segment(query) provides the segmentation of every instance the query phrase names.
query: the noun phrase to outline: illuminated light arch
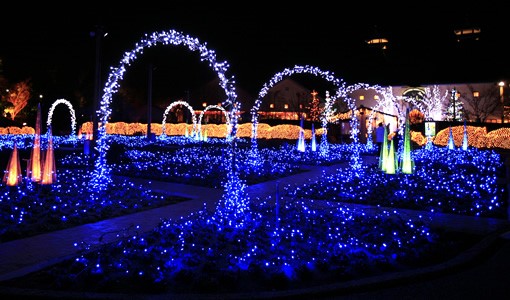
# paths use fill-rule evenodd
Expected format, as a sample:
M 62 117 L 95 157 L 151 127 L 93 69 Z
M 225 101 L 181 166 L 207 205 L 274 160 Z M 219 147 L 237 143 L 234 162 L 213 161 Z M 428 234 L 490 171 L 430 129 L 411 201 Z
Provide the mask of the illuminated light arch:
M 166 136 L 166 119 L 168 114 L 174 106 L 181 105 L 187 107 L 191 114 L 193 127 L 192 128 L 192 134 L 196 132 L 196 128 L 197 120 L 196 122 L 195 112 L 191 106 L 186 102 L 181 100 L 179 100 L 171 103 L 166 109 L 163 115 L 162 126 L 162 136 Z
M 98 127 L 96 146 L 98 153 L 90 182 L 90 188 L 93 192 L 106 190 L 108 185 L 112 182 L 111 174 L 112 170 L 106 163 L 106 154 L 109 148 L 106 137 L 106 127 L 111 111 L 110 105 L 114 94 L 118 92 L 120 84 L 128 67 L 131 63 L 137 59 L 137 54 L 143 54 L 144 49 L 159 45 L 172 45 L 177 46 L 181 45 L 187 47 L 191 52 L 199 51 L 201 61 L 207 61 L 209 65 L 216 73 L 219 78 L 219 84 L 224 90 L 227 96 L 226 100 L 221 104 L 225 107 L 231 107 L 230 111 L 232 128 L 232 144 L 235 144 L 235 136 L 237 129 L 238 112 L 240 108 L 237 104 L 237 96 L 235 90 L 235 82 L 233 78 L 227 79 L 226 73 L 229 67 L 227 61 L 217 62 L 215 51 L 208 49 L 206 43 L 202 43 L 196 38 L 191 37 L 175 30 L 168 31 L 154 32 L 149 35 L 146 34 L 140 41 L 136 43 L 134 49 L 125 53 L 117 67 L 112 67 L 105 85 L 100 105 L 97 111 Z
M 447 103 L 450 92 L 447 88 L 442 95 L 438 85 L 434 85 L 432 88 L 428 87 L 424 88 L 422 92 L 421 88 L 418 92 L 421 92 L 421 99 L 419 100 L 412 98 L 408 98 L 408 101 L 412 104 L 419 110 L 423 112 L 425 120 L 434 120 L 439 121 L 444 120 L 443 115 L 444 108 L 444 103 Z M 405 95 L 409 92 L 414 90 L 408 89 L 402 94 Z
M 368 117 L 368 121 L 369 125 L 367 128 L 367 135 L 371 136 L 372 132 L 374 119 L 377 112 L 382 112 L 390 115 L 390 110 L 395 109 L 397 112 L 398 124 L 405 124 L 406 115 L 405 114 L 405 110 L 400 109 L 398 104 L 400 100 L 408 98 L 393 95 L 393 91 L 391 86 L 386 88 L 376 85 L 371 85 L 363 83 L 357 83 L 359 84 L 352 85 L 347 88 L 349 94 L 357 90 L 373 90 L 381 96 L 377 101 L 376 99 L 376 105 L 372 109 Z M 374 147 L 372 139 L 367 139 L 367 147 L 372 148 Z M 403 135 L 403 129 L 401 125 L 399 128 L 399 134 Z M 359 130 L 356 126 L 356 137 L 359 133 Z M 353 114 L 353 115 L 355 119 L 355 114 Z M 359 108 L 355 108 L 356 110 Z
M 75 136 L 76 127 L 76 123 L 75 110 L 74 111 L 72 104 L 67 100 L 63 99 L 59 99 L 54 102 L 53 103 L 49 110 L 48 114 L 47 123 L 47 130 L 49 131 L 51 127 L 52 122 L 52 118 L 54 111 L 55 107 L 60 104 L 66 104 L 69 109 L 71 116 L 71 132 L 70 136 L 73 137 Z
M 297 65 L 292 68 L 286 68 L 282 71 L 277 73 L 271 78 L 269 82 L 265 83 L 260 91 L 258 96 L 251 110 L 252 120 L 252 132 L 251 141 L 253 146 L 256 145 L 258 121 L 258 112 L 263 99 L 271 88 L 277 83 L 281 81 L 284 77 L 288 77 L 297 74 L 306 73 L 320 77 L 332 83 L 336 88 L 336 92 L 331 101 L 326 101 L 325 111 L 327 112 L 331 110 L 331 103 L 336 99 L 345 96 L 344 82 L 340 79 L 335 77 L 332 72 L 322 70 L 317 67 L 307 65 L 301 66 Z M 349 107 L 354 107 L 354 103 L 348 103 Z M 327 134 L 326 128 L 324 128 L 324 135 Z M 327 118 L 324 115 L 323 118 Z
M 230 120 L 228 114 L 224 108 L 218 105 L 210 105 L 206 107 L 200 114 L 198 122 L 198 128 L 197 130 L 200 134 L 201 130 L 201 126 L 203 117 L 206 111 L 212 109 L 217 109 L 221 111 L 223 111 L 224 114 L 226 119 L 226 122 L 227 128 L 230 124 Z

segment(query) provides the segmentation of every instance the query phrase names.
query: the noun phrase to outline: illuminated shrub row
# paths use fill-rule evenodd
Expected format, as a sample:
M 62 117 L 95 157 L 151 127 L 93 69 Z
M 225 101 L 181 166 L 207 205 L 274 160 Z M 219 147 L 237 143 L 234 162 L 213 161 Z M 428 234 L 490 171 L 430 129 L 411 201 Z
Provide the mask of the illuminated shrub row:
M 9 127 L 0 127 L 0 135 L 15 134 L 35 134 L 35 132 L 34 128 L 25 126 L 20 128 L 20 127 L 11 126 Z
M 468 146 L 478 148 L 493 148 L 510 149 L 510 128 L 502 128 L 487 132 L 486 127 L 466 126 L 466 128 L 468 139 Z M 439 131 L 433 139 L 433 143 L 438 146 L 445 146 L 448 144 L 450 129 L 450 127 Z M 454 143 L 456 147 L 461 147 L 464 139 L 464 126 L 455 126 L 451 127 Z M 427 140 L 423 133 L 412 131 L 411 134 L 411 140 L 423 147 L 426 144 Z
M 510 149 L 510 128 L 501 128 L 488 132 L 485 127 L 466 126 L 469 146 L 479 148 L 493 148 Z M 264 123 L 259 123 L 257 130 L 257 138 L 262 139 L 298 139 L 301 127 L 297 125 L 278 125 L 274 126 Z M 106 129 L 106 133 L 112 135 L 147 135 L 147 124 L 137 123 L 116 122 L 114 123 L 107 123 Z M 200 126 L 202 135 L 209 137 L 222 138 L 226 137 L 229 127 L 225 124 L 205 124 Z M 166 123 L 165 126 L 165 132 L 167 136 L 183 136 L 187 134 L 192 134 L 194 125 L 185 123 L 173 124 Z M 31 127 L 0 127 L 0 136 L 5 135 L 33 135 L 36 131 Z M 433 143 L 438 146 L 446 146 L 448 143 L 450 127 L 438 132 L 434 138 Z M 461 147 L 464 136 L 464 126 L 453 126 L 452 130 L 454 141 L 456 147 Z M 237 137 L 244 138 L 250 138 L 252 133 L 252 123 L 244 123 L 238 125 Z M 411 131 L 411 139 L 420 146 L 424 146 L 427 141 L 426 137 L 421 132 Z M 85 122 L 79 130 L 78 136 L 92 134 L 92 122 Z M 151 131 L 156 135 L 161 136 L 162 132 L 162 124 L 151 123 Z M 305 139 L 311 139 L 313 132 L 309 129 L 304 129 L 304 135 Z M 323 134 L 323 128 L 317 128 L 314 135 L 319 136 Z
M 275 139 L 298 139 L 301 127 L 297 125 L 283 125 L 271 126 L 264 123 L 258 124 L 257 133 L 258 138 Z M 114 122 L 106 124 L 106 134 L 133 135 L 138 134 L 143 135 L 147 135 L 147 124 L 137 123 Z M 225 138 L 229 129 L 228 125 L 224 124 L 203 124 L 200 126 L 202 135 L 206 134 L 209 137 Z M 177 124 L 165 123 L 165 134 L 169 136 L 181 136 L 187 133 L 190 134 L 193 132 L 193 124 L 179 123 Z M 252 123 L 238 124 L 237 137 L 244 138 L 250 138 L 252 134 Z M 78 134 L 92 134 L 92 122 L 85 122 L 81 128 Z M 155 123 L 151 123 L 151 132 L 158 136 L 162 135 L 162 124 Z M 305 138 L 309 140 L 312 136 L 311 129 L 305 129 Z M 324 129 L 320 128 L 315 130 L 315 135 L 321 135 Z

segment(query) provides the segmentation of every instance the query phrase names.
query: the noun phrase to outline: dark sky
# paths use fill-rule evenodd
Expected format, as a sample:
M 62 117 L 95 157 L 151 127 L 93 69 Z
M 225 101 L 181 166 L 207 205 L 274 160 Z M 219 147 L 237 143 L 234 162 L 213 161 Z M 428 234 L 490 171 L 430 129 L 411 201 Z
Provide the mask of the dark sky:
M 508 44 L 510 18 L 503 8 L 485 5 L 462 7 L 409 4 L 393 7 L 382 4 L 374 7 L 365 2 L 348 3 L 328 1 L 313 1 L 302 4 L 263 3 L 241 1 L 228 6 L 216 1 L 205 5 L 194 1 L 171 1 L 158 5 L 143 1 L 132 7 L 122 6 L 113 8 L 87 1 L 51 8 L 29 6 L 9 9 L 9 17 L 0 20 L 0 53 L 3 75 L 13 82 L 30 77 L 37 93 L 45 93 L 57 98 L 73 99 L 78 89 L 87 97 L 92 96 L 94 80 L 95 40 L 90 34 L 100 24 L 108 34 L 102 41 L 102 78 L 104 82 L 110 66 L 118 66 L 123 53 L 132 49 L 145 33 L 169 30 L 176 30 L 197 38 L 215 52 L 219 61 L 227 61 L 230 65 L 229 76 L 234 76 L 239 86 L 255 95 L 276 72 L 295 65 L 312 65 L 331 72 L 348 83 L 393 84 L 407 84 L 412 85 L 438 83 L 495 81 L 510 77 L 510 64 Z M 215 77 L 215 73 L 199 59 L 198 52 L 191 52 L 180 46 L 163 46 L 148 50 L 127 71 L 124 84 L 141 87 L 147 86 L 147 69 L 150 62 L 153 66 L 154 92 L 171 98 L 181 96 L 188 90 L 204 84 Z M 453 29 L 479 27 L 481 32 L 479 41 L 456 42 Z M 375 37 L 386 37 L 390 43 L 387 50 L 368 46 L 364 41 Z

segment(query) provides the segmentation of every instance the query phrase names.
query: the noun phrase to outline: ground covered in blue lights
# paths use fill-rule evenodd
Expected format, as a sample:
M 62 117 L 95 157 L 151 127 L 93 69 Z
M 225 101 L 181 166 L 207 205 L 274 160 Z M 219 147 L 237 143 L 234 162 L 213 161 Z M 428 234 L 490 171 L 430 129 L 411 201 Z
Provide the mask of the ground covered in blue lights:
M 73 259 L 24 277 L 2 283 L 14 287 L 23 287 L 80 292 L 161 294 L 159 293 L 222 293 L 276 291 L 310 287 L 347 281 L 362 277 L 372 276 L 434 264 L 449 258 L 462 249 L 471 245 L 477 238 L 459 234 L 451 234 L 430 229 L 420 220 L 403 219 L 398 213 L 387 211 L 372 215 L 363 211 L 336 205 L 314 209 L 306 202 L 297 201 L 288 204 L 277 213 L 274 206 L 263 203 L 250 206 L 251 218 L 243 227 L 233 227 L 213 213 L 202 211 L 180 220 L 165 220 L 149 234 L 135 235 L 98 250 L 89 251 L 83 244 L 83 254 Z
M 363 165 L 359 170 L 349 166 L 350 154 L 357 152 L 366 155 L 375 155 L 367 149 L 353 149 L 353 144 L 329 145 L 329 155 L 325 157 L 310 151 L 300 152 L 287 143 L 273 147 L 259 148 L 257 153 L 242 143 L 234 151 L 240 184 L 251 184 L 303 172 L 303 166 L 341 164 L 333 174 L 320 177 L 300 186 L 285 187 L 285 202 L 275 207 L 269 199 L 252 199 L 241 211 L 229 211 L 228 207 L 218 206 L 215 212 L 200 211 L 177 220 L 164 220 L 151 232 L 142 234 L 135 231 L 114 243 L 96 249 L 78 242 L 80 253 L 74 258 L 40 271 L 0 284 L 15 287 L 81 292 L 130 293 L 160 294 L 165 293 L 222 293 L 289 290 L 347 281 L 353 279 L 401 271 L 445 261 L 482 238 L 429 227 L 429 220 L 417 213 L 414 218 L 399 213 L 398 207 L 431 213 L 438 212 L 485 217 L 507 218 L 506 190 L 500 182 L 505 173 L 500 155 L 493 151 L 473 149 L 464 150 L 436 147 L 413 150 L 414 170 L 413 174 L 385 174 L 377 164 Z M 17 232 L 20 236 L 53 223 L 67 224 L 111 217 L 113 213 L 124 214 L 150 206 L 172 204 L 165 197 L 125 181 L 116 183 L 100 197 L 92 200 L 87 195 L 88 174 L 91 170 L 90 160 L 79 151 L 61 152 L 58 157 L 59 181 L 49 188 L 26 183 L 19 187 L 1 186 L 2 219 L 11 235 Z M 140 139 L 120 137 L 110 151 L 108 161 L 116 174 L 187 183 L 217 188 L 224 183 L 231 163 L 232 150 L 228 144 L 212 140 L 210 144 L 189 143 L 181 139 L 174 143 L 158 141 L 149 146 Z M 381 207 L 377 210 L 356 208 L 352 203 Z M 52 219 L 38 222 L 36 217 L 49 212 Z

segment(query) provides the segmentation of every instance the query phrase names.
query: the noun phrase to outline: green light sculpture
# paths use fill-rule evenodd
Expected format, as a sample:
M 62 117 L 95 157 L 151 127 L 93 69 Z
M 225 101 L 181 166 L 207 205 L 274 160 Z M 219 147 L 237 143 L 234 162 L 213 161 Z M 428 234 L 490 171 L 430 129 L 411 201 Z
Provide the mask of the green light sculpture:
M 414 163 L 411 153 L 411 142 L 410 129 L 409 114 L 409 110 L 408 108 L 406 116 L 406 120 L 404 132 L 404 141 L 401 168 L 401 172 L 405 174 L 411 174 L 413 173 Z

